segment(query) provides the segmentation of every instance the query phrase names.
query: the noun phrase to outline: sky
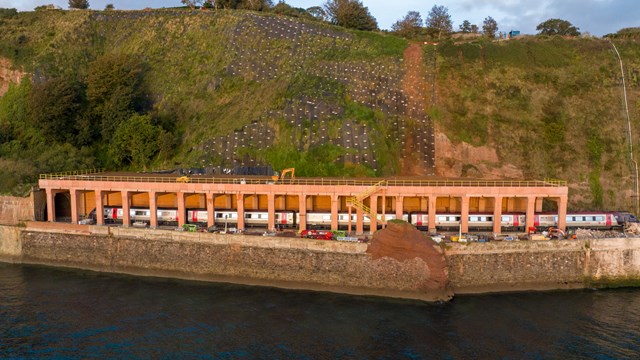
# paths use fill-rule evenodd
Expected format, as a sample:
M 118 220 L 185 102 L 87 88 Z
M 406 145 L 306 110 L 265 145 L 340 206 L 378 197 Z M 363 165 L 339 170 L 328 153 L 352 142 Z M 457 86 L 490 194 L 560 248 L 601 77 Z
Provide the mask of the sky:
M 581 31 L 598 36 L 613 33 L 624 27 L 640 27 L 640 2 L 636 0 L 471 0 L 439 0 L 434 2 L 426 0 L 362 0 L 363 3 L 377 20 L 380 28 L 389 29 L 394 22 L 402 18 L 409 11 L 419 11 L 424 19 L 435 4 L 447 7 L 454 24 L 454 30 L 458 29 L 461 23 L 466 20 L 481 27 L 484 19 L 489 15 L 497 21 L 501 33 L 517 30 L 524 34 L 535 34 L 537 25 L 551 18 L 558 18 L 569 21 Z M 110 3 L 117 9 L 142 9 L 146 7 L 156 8 L 180 6 L 181 0 L 89 0 L 90 8 L 100 10 Z M 66 9 L 68 5 L 68 0 L 0 0 L 0 7 L 9 8 L 16 8 L 20 11 L 32 11 L 36 6 L 52 3 Z M 290 6 L 305 8 L 322 5 L 327 0 L 285 0 Z

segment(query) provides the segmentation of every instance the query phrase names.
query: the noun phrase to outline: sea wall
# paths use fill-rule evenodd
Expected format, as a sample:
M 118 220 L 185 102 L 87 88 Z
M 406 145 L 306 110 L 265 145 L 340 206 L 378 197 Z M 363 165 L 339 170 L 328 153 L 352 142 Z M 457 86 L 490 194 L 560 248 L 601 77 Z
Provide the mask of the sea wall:
M 16 225 L 23 221 L 29 221 L 33 220 L 34 208 L 33 203 L 35 202 L 29 197 L 24 197 L 0 196 L 0 224 L 7 225 Z
M 388 258 L 373 259 L 371 255 L 366 253 L 368 244 L 291 238 L 180 232 L 175 231 L 43 223 L 30 223 L 17 234 L 20 245 L 20 262 L 27 264 L 40 264 L 108 272 L 261 285 L 348 293 L 428 300 L 445 300 L 450 297 L 443 291 L 425 289 L 425 274 L 429 274 L 426 262 L 418 257 L 404 261 Z M 3 237 L 0 242 L 12 244 L 12 240 Z
M 640 238 L 619 238 L 617 239 L 600 239 L 553 241 L 530 241 L 454 244 L 445 251 L 448 263 L 450 283 L 455 293 L 475 293 L 596 287 L 640 286 Z
M 26 228 L 0 225 L 0 261 L 68 267 L 98 271 L 249 284 L 428 300 L 447 299 L 452 293 L 457 294 L 597 287 L 640 286 L 640 239 L 627 238 L 555 241 L 533 241 L 451 244 L 444 246 L 443 256 L 446 260 L 447 292 L 424 287 L 438 271 L 425 256 L 399 256 L 400 247 L 393 251 L 394 256 L 371 256 L 371 245 L 306 239 L 196 233 L 143 229 L 43 223 L 28 223 Z

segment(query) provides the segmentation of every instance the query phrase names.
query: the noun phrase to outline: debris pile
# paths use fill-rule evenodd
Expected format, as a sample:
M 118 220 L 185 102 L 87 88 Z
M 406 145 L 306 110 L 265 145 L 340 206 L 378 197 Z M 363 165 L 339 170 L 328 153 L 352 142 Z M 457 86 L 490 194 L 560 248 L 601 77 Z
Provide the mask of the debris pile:
M 625 233 L 633 235 L 640 235 L 640 223 L 636 223 L 628 222 L 625 225 Z
M 577 239 L 592 239 L 611 238 L 615 238 L 626 237 L 625 233 L 621 232 L 617 230 L 601 230 L 581 229 L 577 229 L 575 232 Z

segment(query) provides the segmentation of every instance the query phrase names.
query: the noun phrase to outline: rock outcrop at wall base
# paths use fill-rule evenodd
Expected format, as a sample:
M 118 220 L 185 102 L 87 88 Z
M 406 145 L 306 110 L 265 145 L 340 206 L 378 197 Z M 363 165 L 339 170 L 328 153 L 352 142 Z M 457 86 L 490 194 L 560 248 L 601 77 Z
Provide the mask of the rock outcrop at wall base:
M 438 293 L 443 298 L 450 298 L 453 294 L 449 286 L 447 264 L 442 248 L 412 225 L 407 223 L 389 223 L 386 229 L 376 232 L 367 250 L 374 261 L 383 261 L 380 259 L 392 259 L 400 263 L 420 263 L 424 272 L 419 288 L 428 293 Z

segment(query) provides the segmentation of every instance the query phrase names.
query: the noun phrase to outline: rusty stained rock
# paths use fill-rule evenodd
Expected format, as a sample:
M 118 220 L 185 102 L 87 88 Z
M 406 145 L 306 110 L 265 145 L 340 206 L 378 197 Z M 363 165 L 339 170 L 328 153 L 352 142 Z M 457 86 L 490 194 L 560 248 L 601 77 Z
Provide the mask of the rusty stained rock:
M 389 223 L 386 229 L 376 232 L 366 252 L 371 255 L 372 260 L 377 261 L 392 259 L 402 264 L 412 263 L 419 259 L 423 264 L 423 271 L 422 282 L 418 287 L 426 292 L 443 294 L 449 299 L 453 294 L 449 283 L 448 270 L 444 253 L 440 246 L 409 223 Z

